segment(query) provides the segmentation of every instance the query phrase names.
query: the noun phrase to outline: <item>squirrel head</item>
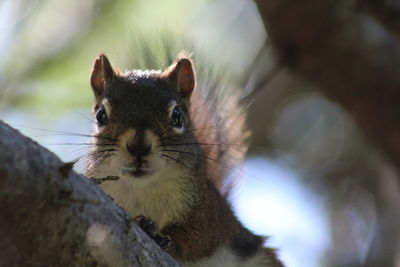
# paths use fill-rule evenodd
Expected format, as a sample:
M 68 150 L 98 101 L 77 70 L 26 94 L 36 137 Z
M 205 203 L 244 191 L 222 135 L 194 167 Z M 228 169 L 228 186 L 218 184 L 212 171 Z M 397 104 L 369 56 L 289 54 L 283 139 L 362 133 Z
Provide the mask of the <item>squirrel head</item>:
M 137 180 L 145 180 L 157 175 L 161 171 L 184 168 L 184 163 L 191 154 L 197 153 L 196 148 L 185 144 L 194 142 L 189 115 L 190 98 L 196 85 L 195 73 L 191 58 L 184 54 L 179 54 L 173 64 L 164 71 L 148 70 L 134 70 L 123 73 L 113 69 L 106 55 L 102 54 L 96 59 L 91 77 L 91 84 L 95 99 L 93 111 L 97 124 L 95 128 L 94 148 L 90 155 L 88 171 L 93 170 L 92 176 L 123 176 L 137 178 Z

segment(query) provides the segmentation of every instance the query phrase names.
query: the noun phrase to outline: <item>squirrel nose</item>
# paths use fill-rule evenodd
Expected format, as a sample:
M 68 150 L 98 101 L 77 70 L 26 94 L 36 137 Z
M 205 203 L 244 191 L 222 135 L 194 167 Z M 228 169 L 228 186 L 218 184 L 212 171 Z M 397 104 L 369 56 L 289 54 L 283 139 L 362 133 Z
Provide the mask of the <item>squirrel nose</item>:
M 127 147 L 127 149 L 130 154 L 135 157 L 141 157 L 145 156 L 149 154 L 151 150 L 151 145 L 141 144 L 129 144 L 128 142 Z

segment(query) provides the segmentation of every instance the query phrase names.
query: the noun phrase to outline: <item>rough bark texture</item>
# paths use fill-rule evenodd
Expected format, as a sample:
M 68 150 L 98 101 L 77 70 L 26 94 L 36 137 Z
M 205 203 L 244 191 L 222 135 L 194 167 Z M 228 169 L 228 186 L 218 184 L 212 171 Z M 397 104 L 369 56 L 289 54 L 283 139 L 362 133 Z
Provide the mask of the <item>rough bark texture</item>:
M 0 260 L 0 266 L 177 266 L 173 259 L 153 242 L 136 224 L 130 222 L 126 212 L 115 204 L 95 183 L 71 171 L 71 165 L 61 162 L 55 155 L 28 138 L 23 136 L 19 132 L 0 121 Z

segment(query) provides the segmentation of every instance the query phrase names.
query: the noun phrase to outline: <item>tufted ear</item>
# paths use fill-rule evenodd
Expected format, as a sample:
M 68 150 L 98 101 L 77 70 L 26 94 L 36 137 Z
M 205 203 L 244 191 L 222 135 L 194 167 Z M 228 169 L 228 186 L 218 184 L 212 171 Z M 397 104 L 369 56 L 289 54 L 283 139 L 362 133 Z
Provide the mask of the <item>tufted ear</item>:
M 175 63 L 170 66 L 164 73 L 167 78 L 175 87 L 178 93 L 182 95 L 183 97 L 190 98 L 191 94 L 195 87 L 195 74 L 192 62 L 189 57 L 178 55 L 177 60 L 176 58 Z
M 98 58 L 96 60 L 94 64 L 94 66 L 91 77 L 91 85 L 97 102 L 99 103 L 103 97 L 103 93 L 104 91 L 105 85 L 111 81 L 115 75 L 115 73 L 108 59 L 104 54 L 100 54 Z

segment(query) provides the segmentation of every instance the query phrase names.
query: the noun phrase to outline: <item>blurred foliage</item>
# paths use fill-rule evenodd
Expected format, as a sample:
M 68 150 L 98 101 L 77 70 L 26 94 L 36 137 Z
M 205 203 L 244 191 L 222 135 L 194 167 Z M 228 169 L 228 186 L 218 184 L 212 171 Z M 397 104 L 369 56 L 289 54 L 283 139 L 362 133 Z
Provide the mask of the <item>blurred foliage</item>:
M 0 41 L 2 64 L 0 64 L 1 108 L 13 105 L 25 105 L 45 113 L 49 110 L 62 111 L 70 107 L 54 100 L 54 96 L 75 107 L 86 106 L 91 96 L 88 79 L 89 80 L 93 59 L 101 52 L 107 53 L 114 65 L 129 68 L 133 67 L 131 63 L 143 59 L 143 55 L 135 55 L 135 45 L 143 39 L 159 38 L 158 42 L 162 41 L 161 35 L 165 35 L 166 29 L 176 36 L 186 36 L 195 40 L 197 47 L 208 47 L 213 39 L 214 44 L 212 50 L 208 51 L 209 55 L 220 55 L 220 60 L 224 61 L 236 54 L 251 57 L 255 49 L 260 46 L 263 39 L 263 30 L 259 21 L 253 32 L 254 43 L 253 47 L 247 48 L 232 39 L 237 38 L 228 27 L 233 27 L 229 23 L 239 16 L 244 4 L 222 11 L 227 20 L 217 22 L 221 11 L 217 5 L 214 9 L 214 14 L 205 14 L 204 6 L 208 1 L 199 1 L 195 2 L 179 0 L 169 1 L 136 1 L 126 0 L 104 1 L 43 1 L 6 0 L 1 3 L 0 15 L 10 18 L 0 20 L 3 37 Z M 245 60 L 231 58 L 229 66 L 237 66 Z M 154 55 L 153 58 L 162 58 L 163 51 L 152 48 L 152 52 L 159 51 L 160 55 Z M 228 50 L 223 48 L 231 39 L 233 46 Z M 205 15 L 213 17 L 205 23 L 201 23 Z M 218 27 L 206 24 L 219 23 Z M 166 67 L 154 64 L 154 68 Z M 42 103 L 47 103 L 44 111 Z M 211 35 L 221 37 L 212 39 Z M 225 41 L 218 45 L 214 43 Z M 153 41 L 152 45 L 157 46 Z
M 182 50 L 193 52 L 197 69 L 206 77 L 217 75 L 215 70 L 224 72 L 238 88 L 257 71 L 259 75 L 266 75 L 272 66 L 254 64 L 259 59 L 264 62 L 274 62 L 273 50 L 265 45 L 266 35 L 255 6 L 252 2 L 241 0 L 205 0 L 197 1 L 175 0 L 162 1 L 152 0 L 68 0 L 1 0 L 0 8 L 0 117 L 13 123 L 55 130 L 69 130 L 86 133 L 91 129 L 85 117 L 89 116 L 92 97 L 89 81 L 92 65 L 98 54 L 105 52 L 114 66 L 122 69 L 147 68 L 164 69 L 174 58 L 176 53 Z M 290 266 L 353 266 L 362 264 L 369 252 L 372 236 L 377 230 L 378 206 L 388 202 L 379 191 L 383 181 L 393 181 L 388 167 L 374 149 L 370 147 L 351 119 L 341 107 L 325 98 L 318 89 L 285 70 L 281 70 L 266 83 L 257 94 L 247 99 L 249 117 L 248 124 L 254 134 L 250 154 L 271 159 L 269 163 L 291 173 L 292 184 L 300 184 L 307 187 L 307 201 L 300 202 L 289 190 L 275 202 L 272 210 L 267 210 L 262 197 L 255 213 L 268 213 L 266 220 L 275 220 L 279 226 L 284 225 L 283 220 L 287 219 L 282 211 L 292 210 L 282 205 L 302 205 L 297 214 L 305 214 L 314 207 L 319 213 L 320 222 L 313 217 L 299 216 L 298 221 L 289 216 L 293 224 L 304 225 L 313 220 L 324 240 L 329 240 L 329 248 L 319 248 L 316 262 L 292 261 Z M 281 249 L 285 253 L 291 253 L 300 260 L 310 253 L 317 253 L 315 248 L 321 244 L 309 233 L 307 245 L 292 247 L 296 242 L 305 241 L 301 228 L 284 229 L 291 234 Z M 284 178 L 280 171 L 270 172 L 263 168 L 260 172 L 264 182 L 279 184 L 276 180 Z M 85 153 L 85 148 L 79 147 L 70 149 L 51 147 L 60 154 L 71 153 L 65 160 L 70 160 L 77 156 L 73 152 Z M 52 137 L 47 136 L 46 141 L 62 143 L 72 140 Z M 214 65 L 212 69 L 203 68 L 210 62 Z M 282 183 L 283 191 L 291 185 Z M 283 234 L 278 232 L 271 232 L 273 236 Z M 330 222 L 329 226 L 325 225 L 324 218 Z M 387 191 L 391 197 L 397 193 Z

